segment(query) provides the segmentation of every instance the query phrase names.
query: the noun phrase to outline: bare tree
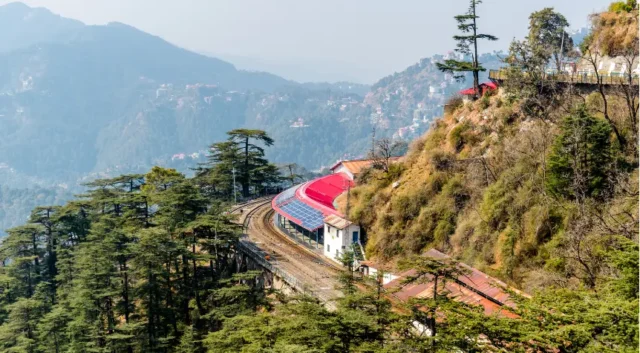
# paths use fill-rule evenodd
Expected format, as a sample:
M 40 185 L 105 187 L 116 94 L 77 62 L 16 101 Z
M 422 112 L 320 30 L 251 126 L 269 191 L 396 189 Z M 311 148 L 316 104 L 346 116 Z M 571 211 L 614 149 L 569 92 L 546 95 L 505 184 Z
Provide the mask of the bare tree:
M 639 54 L 638 49 L 638 42 L 634 46 L 625 51 L 620 57 L 623 61 L 627 69 L 625 71 L 619 87 L 627 107 L 628 118 L 632 133 L 633 141 L 630 141 L 635 148 L 638 142 L 637 138 L 638 130 L 638 110 L 639 106 L 638 97 L 640 93 L 639 89 L 637 76 L 635 77 L 633 68 L 637 66 Z
M 375 141 L 375 149 L 370 157 L 373 161 L 373 167 L 383 170 L 386 174 L 389 170 L 390 165 L 395 157 L 399 156 L 404 149 L 406 149 L 406 143 L 402 141 L 393 141 L 387 138 L 383 138 Z
M 291 186 L 294 186 L 297 180 L 303 180 L 303 176 L 302 175 L 297 173 L 300 167 L 295 163 L 291 163 L 283 166 L 280 168 L 285 169 L 285 171 L 289 174 L 284 178 L 291 182 Z
M 599 69 L 600 63 L 602 62 L 603 56 L 600 50 L 600 38 L 593 38 L 592 42 L 585 46 L 583 53 L 583 58 L 587 63 L 591 65 L 595 75 L 598 92 L 602 101 L 602 107 L 601 112 L 611 127 L 617 139 L 623 148 L 626 144 L 626 139 L 620 132 L 614 121 L 611 118 L 609 110 L 609 103 L 606 86 L 604 82 L 604 78 Z

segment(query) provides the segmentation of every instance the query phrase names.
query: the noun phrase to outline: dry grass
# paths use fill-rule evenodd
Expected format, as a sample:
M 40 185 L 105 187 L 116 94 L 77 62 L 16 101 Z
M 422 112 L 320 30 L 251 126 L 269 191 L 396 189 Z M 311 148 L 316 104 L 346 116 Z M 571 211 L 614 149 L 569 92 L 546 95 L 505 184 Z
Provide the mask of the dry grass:
M 630 13 L 622 12 L 618 13 L 612 12 L 607 12 L 593 15 L 592 20 L 593 27 L 592 36 L 589 40 L 593 43 L 597 43 L 597 48 L 603 55 L 616 56 L 623 55 L 631 50 L 638 51 L 638 11 L 633 11 Z

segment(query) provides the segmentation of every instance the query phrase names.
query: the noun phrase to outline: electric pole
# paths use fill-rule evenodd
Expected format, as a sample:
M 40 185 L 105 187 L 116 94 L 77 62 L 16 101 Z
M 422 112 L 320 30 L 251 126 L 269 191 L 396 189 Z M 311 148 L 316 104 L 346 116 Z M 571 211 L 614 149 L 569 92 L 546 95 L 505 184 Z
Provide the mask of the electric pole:
M 233 178 L 233 190 L 234 200 L 234 204 L 237 204 L 236 187 L 235 169 L 235 165 L 232 170 Z

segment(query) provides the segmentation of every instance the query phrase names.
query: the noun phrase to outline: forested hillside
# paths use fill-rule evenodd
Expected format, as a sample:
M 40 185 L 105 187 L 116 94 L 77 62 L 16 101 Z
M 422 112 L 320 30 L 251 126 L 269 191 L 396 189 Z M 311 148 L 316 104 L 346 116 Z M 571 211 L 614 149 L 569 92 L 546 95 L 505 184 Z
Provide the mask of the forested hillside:
M 363 176 L 359 187 L 352 191 L 351 217 L 359 221 L 368 234 L 367 254 L 381 261 L 394 261 L 410 253 L 419 254 L 432 246 L 500 277 L 513 285 L 531 292 L 551 286 L 567 288 L 598 288 L 599 282 L 617 274 L 609 257 L 628 243 L 637 244 L 638 226 L 638 97 L 638 88 L 629 69 L 613 87 L 600 84 L 584 86 L 558 84 L 551 75 L 546 74 L 546 64 L 550 58 L 547 43 L 540 41 L 534 21 L 551 12 L 532 14 L 531 34 L 526 40 L 513 42 L 507 60 L 510 64 L 506 71 L 508 77 L 499 91 L 490 91 L 475 102 L 464 103 L 458 98 L 451 99 L 444 117 L 436 121 L 428 133 L 414 141 L 404 162 L 393 166 L 388 173 L 372 170 Z M 628 58 L 638 63 L 637 13 L 600 13 L 593 17 L 594 29 L 582 45 L 582 56 L 602 61 L 604 53 Z
M 0 130 L 11 138 L 47 132 L 72 151 L 59 161 L 45 160 L 59 146 L 51 139 L 29 147 L 15 147 L 21 139 L 0 142 L 14 154 L 29 152 L 32 159 L 21 169 L 0 160 L 2 174 L 18 182 L 38 184 L 26 171 L 46 170 L 33 155 L 42 158 L 50 170 L 77 164 L 86 168 L 76 179 L 92 178 L 83 192 L 62 206 L 51 193 L 0 189 L 0 196 L 22 199 L 32 194 L 42 199 L 24 224 L 12 228 L 0 244 L 0 353 L 88 352 L 121 353 L 314 352 L 527 352 L 636 352 L 639 343 L 638 316 L 639 281 L 638 242 L 638 90 L 631 69 L 618 76 L 616 85 L 604 85 L 599 75 L 595 85 L 561 84 L 548 68 L 558 61 L 557 44 L 565 40 L 566 18 L 549 8 L 532 14 L 529 37 L 511 42 L 500 90 L 476 91 L 477 99 L 449 98 L 442 118 L 434 120 L 428 133 L 414 141 L 402 161 L 363 171 L 349 195 L 349 219 L 360 224 L 366 234 L 368 258 L 395 271 L 413 270 L 401 285 L 434 282 L 433 296 L 400 300 L 382 286 L 384 267 L 372 279 L 353 272 L 354 254 L 345 252 L 339 282 L 344 295 L 330 311 L 315 298 L 263 288 L 263 271 L 248 271 L 236 258 L 241 229 L 230 209 L 233 196 L 258 197 L 283 184 L 295 183 L 294 169 L 278 168 L 270 156 L 308 158 L 307 153 L 339 154 L 328 146 L 341 137 L 366 151 L 372 123 L 398 134 L 418 133 L 445 95 L 422 81 L 442 77 L 449 90 L 455 74 L 478 76 L 492 60 L 465 55 L 449 55 L 441 61 L 426 60 L 375 85 L 363 102 L 350 94 L 289 88 L 266 92 L 226 90 L 212 84 L 162 84 L 147 77 L 136 77 L 136 86 L 101 97 L 101 110 L 80 99 L 81 110 L 66 101 L 47 100 L 47 106 L 70 114 L 81 112 L 106 125 L 92 130 L 87 120 L 65 116 L 74 135 L 61 135 L 59 123 L 47 120 L 44 107 L 26 109 L 26 105 L 67 93 L 30 89 L 31 79 L 18 76 L 26 89 L 1 96 L 7 102 L 22 102 L 16 113 L 1 121 Z M 566 47 L 566 55 L 579 55 L 597 68 L 605 53 L 638 62 L 637 3 L 613 3 L 611 11 L 593 16 L 593 31 L 582 41 L 580 54 Z M 466 273 L 458 266 L 421 255 L 428 248 L 436 248 L 530 293 L 510 293 L 515 305 L 504 305 L 493 315 L 486 315 L 483 308 L 437 288 Z M 462 32 L 473 32 L 474 40 L 459 35 L 459 51 L 467 55 L 475 39 L 490 39 L 492 35 L 476 33 L 475 0 L 470 0 L 469 11 L 458 18 Z M 180 151 L 166 160 L 148 153 L 150 149 L 169 156 L 172 143 L 197 148 L 191 139 L 203 142 L 202 152 Z M 128 114 L 114 103 L 117 119 L 98 114 L 112 102 L 128 101 Z M 147 165 L 169 161 L 194 171 L 192 177 L 170 168 Z M 101 28 L 81 39 L 91 42 L 97 33 L 135 32 L 118 24 L 116 32 Z M 236 116 L 251 120 L 251 128 L 238 129 L 227 121 Z M 286 122 L 290 128 L 273 134 L 257 128 Z M 60 78 L 48 71 L 33 84 L 46 85 Z M 82 162 L 85 154 L 100 152 L 107 162 Z M 202 121 L 196 113 L 209 104 L 212 121 Z M 125 65 L 122 73 L 140 75 L 137 69 Z M 312 124 L 331 131 L 312 135 Z M 208 138 L 208 128 L 218 131 L 217 138 Z M 92 148 L 89 130 L 101 148 Z M 325 151 L 311 150 L 302 140 Z M 103 173 L 119 174 L 92 180 Z M 34 53 L 32 47 L 18 53 Z
M 445 96 L 466 86 L 437 70 L 434 63 L 445 57 L 441 56 L 426 59 L 404 71 L 380 80 L 365 97 L 355 93 L 366 91 L 366 87 L 344 83 L 295 83 L 270 74 L 237 70 L 232 64 L 181 49 L 159 38 L 117 22 L 104 26 L 87 26 L 77 21 L 62 18 L 44 9 L 14 3 L 0 7 L 5 48 L 0 54 L 0 156 L 0 185 L 16 189 L 41 187 L 67 190 L 71 193 L 83 192 L 81 184 L 99 177 L 115 176 L 121 173 L 143 173 L 156 164 L 188 173 L 191 166 L 203 160 L 209 142 L 224 138 L 224 132 L 238 127 L 263 128 L 280 143 L 269 151 L 269 157 L 277 163 L 295 163 L 310 170 L 330 165 L 339 159 L 363 157 L 368 151 L 374 127 L 376 136 L 409 139 L 419 136 L 427 130 L 432 119 L 441 114 Z M 13 224 L 29 215 L 17 212 L 0 216 L 0 224 Z M 498 65 L 497 56 L 484 56 L 490 67 Z

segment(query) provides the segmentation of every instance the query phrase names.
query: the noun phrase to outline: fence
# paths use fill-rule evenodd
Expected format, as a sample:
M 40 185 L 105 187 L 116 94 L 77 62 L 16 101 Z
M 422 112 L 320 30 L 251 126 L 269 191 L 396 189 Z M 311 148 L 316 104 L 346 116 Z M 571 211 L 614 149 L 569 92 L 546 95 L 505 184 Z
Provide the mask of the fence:
M 585 72 L 565 73 L 554 71 L 545 73 L 545 80 L 554 81 L 562 83 L 575 84 L 581 84 L 596 85 L 600 83 L 604 85 L 624 85 L 628 84 L 628 78 L 626 75 L 617 73 L 606 75 L 600 74 L 599 77 L 592 72 Z M 509 78 L 506 70 L 490 70 L 489 77 L 492 80 L 503 81 Z M 638 75 L 633 75 L 632 80 L 632 85 L 639 85 L 639 79 Z M 524 72 L 525 76 L 528 73 Z
M 327 307 L 331 308 L 335 307 L 329 298 L 322 294 L 308 289 L 306 285 L 293 276 L 285 272 L 270 262 L 265 259 L 266 253 L 249 241 L 245 239 L 240 239 L 237 244 L 238 249 L 248 256 L 262 267 L 270 272 L 275 276 L 281 279 L 292 288 L 299 292 L 308 294 L 321 300 Z

